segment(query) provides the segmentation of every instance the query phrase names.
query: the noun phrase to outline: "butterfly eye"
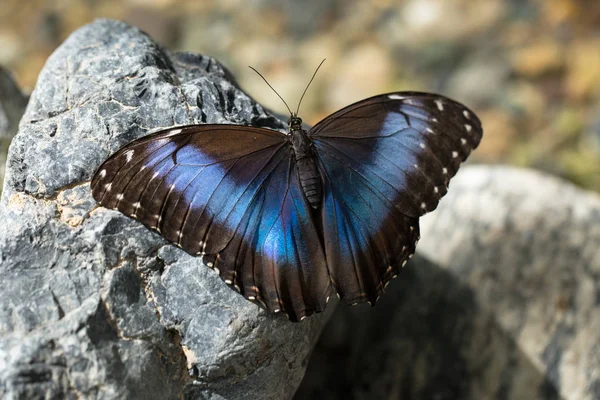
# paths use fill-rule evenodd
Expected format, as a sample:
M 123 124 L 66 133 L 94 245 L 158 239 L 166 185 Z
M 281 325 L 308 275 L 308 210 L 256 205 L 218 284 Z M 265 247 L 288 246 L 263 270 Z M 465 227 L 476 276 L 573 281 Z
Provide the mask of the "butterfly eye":
M 302 119 L 296 116 L 292 115 L 289 120 L 288 123 L 288 125 L 290 129 L 290 131 L 298 130 L 302 129 Z

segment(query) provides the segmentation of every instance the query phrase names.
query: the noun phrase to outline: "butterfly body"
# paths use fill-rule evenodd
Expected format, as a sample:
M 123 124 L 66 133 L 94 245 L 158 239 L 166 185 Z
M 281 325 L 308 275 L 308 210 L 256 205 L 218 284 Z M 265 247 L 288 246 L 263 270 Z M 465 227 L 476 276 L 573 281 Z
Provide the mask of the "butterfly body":
M 290 136 L 298 171 L 298 175 L 303 192 L 307 200 L 313 209 L 317 209 L 321 203 L 322 190 L 321 179 L 315 157 L 315 153 L 311 141 L 306 130 L 302 129 L 301 125 L 301 121 L 298 117 L 292 116 L 289 123 L 290 129 Z
M 460 164 L 478 144 L 482 135 L 481 125 L 474 113 L 461 104 L 442 96 L 415 92 L 397 92 L 372 97 L 351 105 L 327 117 L 308 130 L 303 130 L 301 119 L 294 115 L 290 118 L 288 135 L 269 129 L 236 125 L 192 125 L 168 128 L 131 142 L 115 153 L 100 166 L 92 180 L 92 194 L 101 205 L 118 210 L 140 221 L 192 255 L 202 256 L 205 264 L 217 271 L 222 279 L 249 300 L 258 302 L 271 312 L 285 312 L 293 322 L 324 309 L 330 296 L 336 292 L 347 304 L 366 302 L 374 304 L 389 282 L 413 254 L 419 237 L 418 217 L 436 208 Z

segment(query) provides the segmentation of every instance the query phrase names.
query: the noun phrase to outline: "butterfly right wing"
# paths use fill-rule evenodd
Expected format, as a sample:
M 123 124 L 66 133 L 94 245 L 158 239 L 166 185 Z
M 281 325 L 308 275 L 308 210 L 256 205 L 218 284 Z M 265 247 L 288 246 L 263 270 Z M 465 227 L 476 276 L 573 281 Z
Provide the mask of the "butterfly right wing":
M 151 228 L 192 255 L 203 255 L 207 266 L 217 268 L 222 279 L 240 291 L 246 298 L 263 303 L 269 310 L 286 312 L 294 321 L 324 308 L 331 287 L 325 259 L 316 228 L 310 215 L 310 207 L 302 194 L 292 150 L 285 135 L 268 129 L 230 125 L 193 125 L 165 130 L 137 140 L 125 146 L 103 163 L 92 180 L 92 194 L 101 205 L 118 210 Z
M 443 96 L 416 92 L 398 92 L 380 95 L 354 103 L 325 118 L 308 131 L 314 145 L 324 184 L 322 222 L 326 254 L 333 282 L 343 300 L 349 303 L 375 301 L 388 281 L 399 272 L 400 268 L 414 252 L 419 233 L 418 217 L 435 209 L 440 200 L 446 192 L 450 179 L 457 171 L 461 163 L 479 143 L 483 133 L 480 121 L 474 113 L 463 105 Z

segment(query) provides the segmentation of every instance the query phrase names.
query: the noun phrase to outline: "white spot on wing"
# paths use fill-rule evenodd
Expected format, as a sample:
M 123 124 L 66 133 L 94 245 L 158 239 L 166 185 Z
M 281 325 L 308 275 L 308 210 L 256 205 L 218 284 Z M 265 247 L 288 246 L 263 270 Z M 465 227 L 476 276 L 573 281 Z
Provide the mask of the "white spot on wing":
M 108 192 L 110 192 L 112 187 L 112 183 L 107 183 L 109 184 L 105 184 L 105 190 Z
M 100 171 L 99 175 L 102 179 L 103 178 L 106 176 L 106 170 L 104 169 Z
M 461 144 L 464 145 L 468 144 L 467 143 L 467 140 L 464 138 L 459 139 L 461 140 Z
M 401 100 L 405 99 L 405 97 L 397 94 L 392 94 L 388 96 L 389 99 L 396 100 Z
M 442 170 L 443 174 L 447 174 L 448 172 L 447 168 L 444 167 Z
M 426 209 L 426 203 L 424 202 L 421 203 L 421 208 L 424 209 Z
M 124 197 L 124 196 L 122 193 L 117 195 L 117 200 L 119 200 L 119 201 L 123 199 Z
M 441 111 L 445 110 L 444 109 L 443 102 L 440 100 L 436 100 L 434 101 L 437 106 L 437 108 Z
M 427 127 L 426 130 L 428 133 L 434 134 L 434 132 L 431 128 Z
M 466 128 L 467 132 L 471 132 L 472 128 L 472 126 L 468 124 L 465 124 L 465 130 Z
M 419 145 L 422 149 L 425 149 L 426 146 L 425 145 L 422 141 Z
M 406 267 L 404 266 L 406 265 L 408 260 L 404 260 L 402 264 L 402 267 Z
M 206 265 L 210 268 L 212 268 L 214 264 L 212 263 L 214 262 L 207 262 Z
M 225 283 L 229 285 L 231 285 L 233 283 L 232 280 L 227 279 L 223 281 L 225 282 Z
M 436 118 L 432 118 L 432 121 L 437 123 L 438 121 L 438 119 Z
M 457 158 L 458 156 L 458 152 L 454 151 L 452 151 L 452 156 L 453 158 Z
M 435 193 L 439 193 L 439 190 L 437 186 L 435 188 L 434 186 L 434 191 Z
M 159 173 L 157 172 L 159 171 L 155 172 L 151 178 L 151 180 L 155 179 L 158 175 Z
M 464 109 L 463 114 L 466 117 L 464 118 L 470 119 L 470 114 L 466 109 L 465 111 Z
M 254 301 L 255 299 L 256 301 L 256 297 L 254 296 L 248 296 L 248 300 Z
M 182 129 L 175 129 L 171 131 L 170 131 L 167 136 L 168 137 L 181 133 Z
M 130 162 L 134 154 L 134 150 L 132 149 L 125 152 L 126 162 Z

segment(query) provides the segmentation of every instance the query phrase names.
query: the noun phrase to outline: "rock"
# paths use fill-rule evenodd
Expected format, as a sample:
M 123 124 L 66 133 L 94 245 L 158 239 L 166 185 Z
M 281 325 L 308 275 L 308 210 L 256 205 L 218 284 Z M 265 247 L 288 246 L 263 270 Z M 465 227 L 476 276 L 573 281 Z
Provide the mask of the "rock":
M 600 85 L 600 56 L 597 51 L 592 51 L 600 46 L 600 39 L 596 38 L 575 41 L 568 49 L 565 59 L 567 60 L 567 68 L 566 91 L 569 96 L 579 101 L 587 99 L 595 99 L 597 95 L 597 91 L 593 90 Z
M 448 95 L 454 98 L 459 99 L 467 104 L 494 104 L 506 89 L 509 84 L 510 72 L 509 66 L 505 60 L 497 54 L 492 54 L 490 51 L 468 57 L 461 67 L 452 72 L 444 71 L 449 77 L 447 85 Z
M 24 112 L 28 100 L 28 96 L 22 93 L 10 72 L 4 68 L 0 67 L 0 139 L 12 138 L 16 134 L 19 121 Z
M 0 46 L 0 64 L 7 65 L 15 63 L 18 61 L 19 57 L 22 53 L 23 43 L 23 38 L 21 37 L 15 32 L 11 30 L 5 30 L 0 33 L 0 43 L 2 43 L 2 46 Z
M 600 399 L 600 197 L 543 174 L 509 167 L 465 167 L 452 181 L 451 189 L 436 211 L 424 217 L 421 226 L 422 239 L 412 262 L 389 287 L 375 309 L 338 307 L 324 330 L 295 399 L 387 399 L 391 398 L 414 399 Z
M 383 47 L 370 44 L 355 47 L 345 53 L 334 74 L 329 78 L 329 86 L 325 92 L 325 99 L 330 107 L 335 111 L 349 104 L 374 95 L 378 93 L 387 93 L 390 89 L 395 73 L 390 56 Z
M 0 67 L 0 193 L 1 195 L 3 181 L 5 170 L 6 157 L 8 146 L 12 137 L 16 134 L 19 121 L 24 111 L 27 104 L 28 97 L 22 93 L 12 76 L 6 69 Z
M 395 48 L 401 47 L 421 51 L 426 46 L 432 46 L 437 42 L 442 41 L 448 45 L 452 42 L 466 42 L 478 40 L 487 29 L 502 20 L 509 8 L 507 3 L 497 0 L 490 0 L 474 4 L 466 1 L 450 2 L 439 0 L 407 0 L 401 6 L 390 4 L 387 17 L 377 24 L 375 29 L 386 35 L 381 39 L 388 42 Z M 443 47 L 438 49 L 444 51 Z
M 531 78 L 542 76 L 544 74 L 559 70 L 564 67 L 565 58 L 564 51 L 556 41 L 548 39 L 543 41 L 535 42 L 524 48 L 518 49 L 512 52 L 512 66 L 515 73 Z
M 0 263 L 0 398 L 173 399 L 278 399 L 291 397 L 303 376 L 307 357 L 328 315 L 324 313 L 294 325 L 283 316 L 272 316 L 228 288 L 211 269 L 122 214 L 96 206 L 90 194 L 89 181 L 98 165 L 121 146 L 156 129 L 185 123 L 244 123 L 285 130 L 286 125 L 242 92 L 229 72 L 214 59 L 196 54 L 165 52 L 145 34 L 122 22 L 99 20 L 76 31 L 47 61 L 10 149 L 6 181 L 0 207 Z

